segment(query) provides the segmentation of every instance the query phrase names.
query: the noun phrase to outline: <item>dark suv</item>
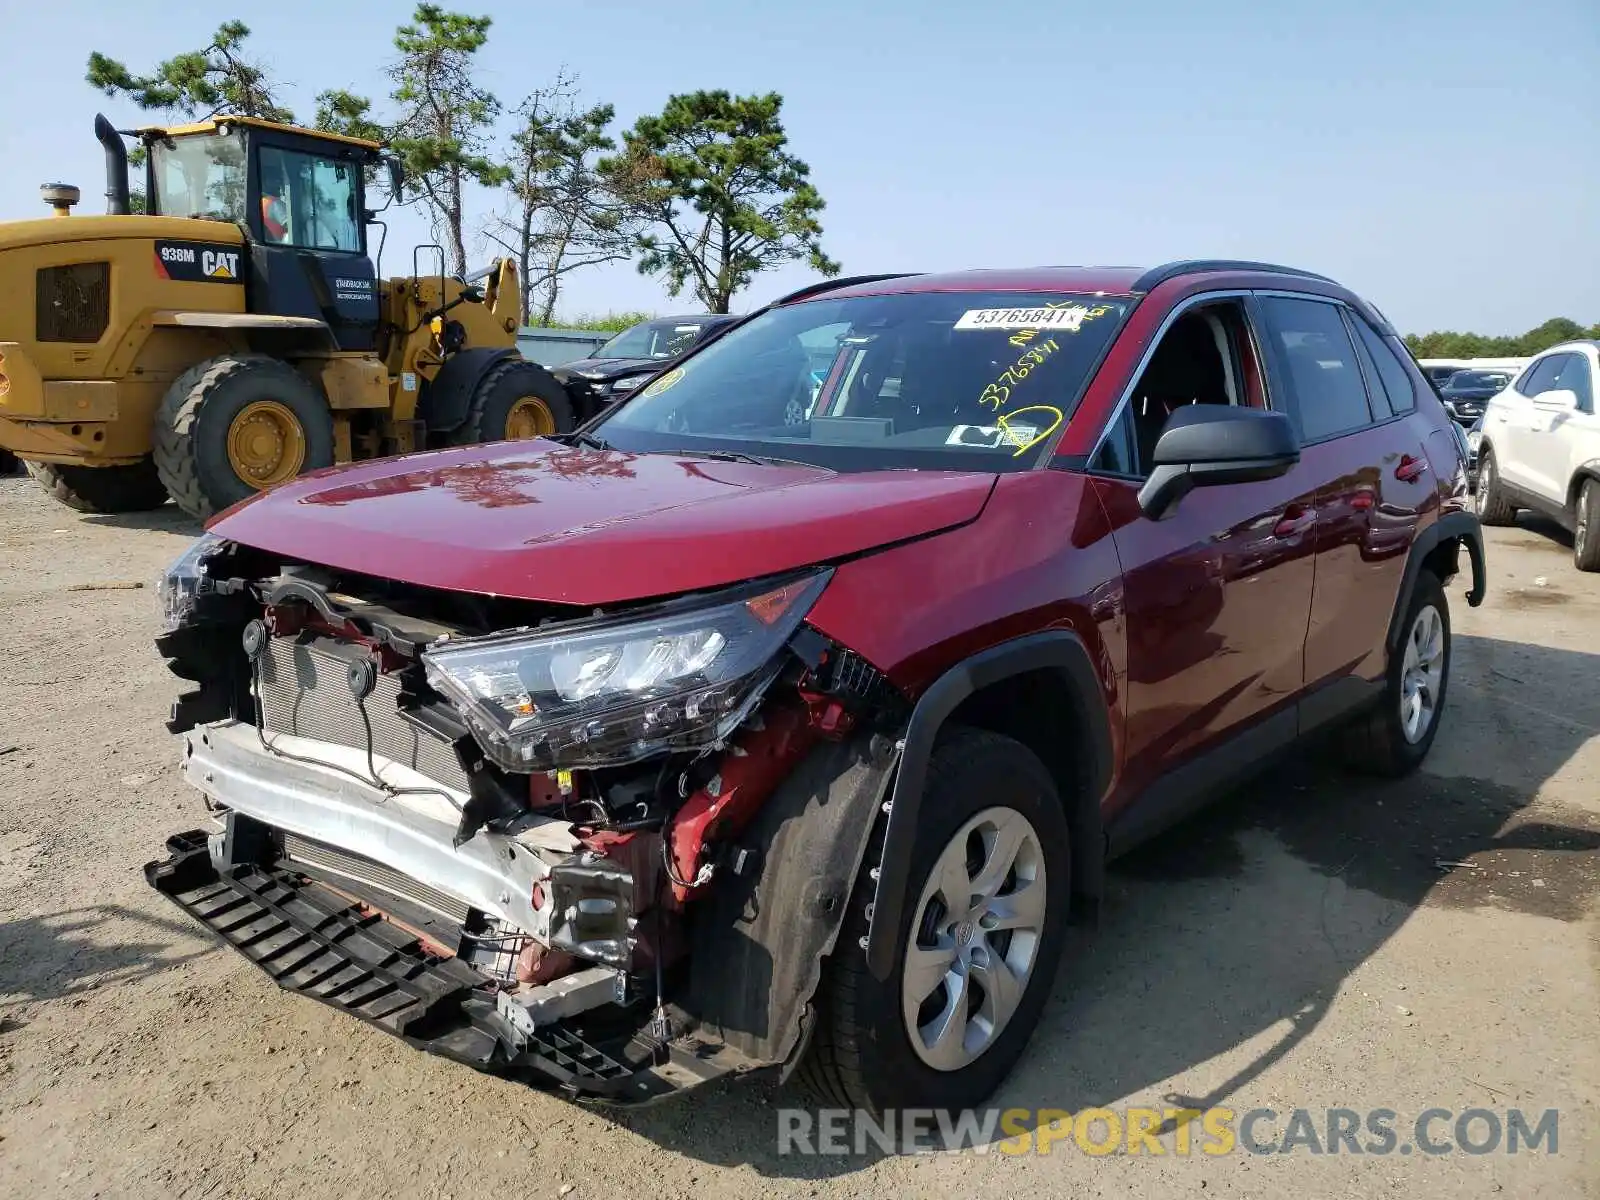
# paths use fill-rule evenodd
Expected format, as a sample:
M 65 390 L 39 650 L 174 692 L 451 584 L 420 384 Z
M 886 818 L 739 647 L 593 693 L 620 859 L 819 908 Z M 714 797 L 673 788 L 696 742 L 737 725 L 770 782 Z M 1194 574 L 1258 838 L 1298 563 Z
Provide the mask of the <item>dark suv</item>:
M 1452 660 L 1447 584 L 1470 562 L 1474 605 L 1486 587 L 1481 534 L 1467 500 L 1460 435 L 1382 314 L 1329 279 L 1267 264 L 1187 261 L 1147 271 L 1061 268 L 859 278 L 818 285 L 752 314 L 573 436 L 419 454 L 308 475 L 221 515 L 164 579 L 162 652 L 193 687 L 173 707 L 188 780 L 208 797 L 214 825 L 176 836 L 149 881 L 286 986 L 467 1064 L 614 1101 L 645 1100 L 730 1072 L 780 1066 L 838 1105 L 961 1108 L 986 1098 L 1022 1053 L 1051 988 L 1072 900 L 1101 896 L 1107 861 L 1319 730 L 1340 730 L 1352 765 L 1390 775 L 1416 768 L 1436 737 Z

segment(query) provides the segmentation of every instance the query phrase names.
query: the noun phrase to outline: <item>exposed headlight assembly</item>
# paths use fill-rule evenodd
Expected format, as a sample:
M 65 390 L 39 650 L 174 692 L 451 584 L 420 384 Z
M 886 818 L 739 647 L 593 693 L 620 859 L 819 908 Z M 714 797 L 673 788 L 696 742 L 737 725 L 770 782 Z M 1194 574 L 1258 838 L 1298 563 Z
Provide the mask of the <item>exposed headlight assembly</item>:
M 671 603 L 618 618 L 568 625 L 550 632 L 517 632 L 436 644 L 422 654 L 429 683 L 457 707 L 489 759 L 511 772 L 622 765 L 662 751 L 706 745 L 725 737 L 745 718 L 784 663 L 779 653 L 825 586 L 830 573 L 824 569 L 779 584 L 748 587 L 705 601 Z
M 209 533 L 202 533 L 167 570 L 158 581 L 157 598 L 164 632 L 171 632 L 188 623 L 196 606 L 198 597 L 214 588 L 214 581 L 206 574 L 206 564 L 225 544 L 225 540 Z

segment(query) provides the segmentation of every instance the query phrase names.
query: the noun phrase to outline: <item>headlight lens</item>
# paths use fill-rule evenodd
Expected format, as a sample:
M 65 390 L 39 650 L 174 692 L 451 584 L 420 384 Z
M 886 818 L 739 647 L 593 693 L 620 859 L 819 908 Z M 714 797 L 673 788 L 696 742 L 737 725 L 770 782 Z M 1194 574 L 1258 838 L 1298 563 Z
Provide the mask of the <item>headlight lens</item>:
M 188 623 L 196 606 L 198 596 L 212 590 L 214 582 L 206 573 L 206 562 L 222 548 L 224 540 L 209 533 L 202 533 L 168 569 L 158 581 L 157 596 L 164 633 L 173 631 Z
M 619 378 L 612 383 L 609 390 L 610 394 L 617 396 L 629 393 L 653 377 L 651 373 L 642 373 Z
M 440 644 L 423 653 L 429 683 L 450 700 L 469 725 L 488 758 L 505 769 L 524 772 L 558 767 L 623 765 L 664 750 L 704 745 L 724 737 L 743 720 L 782 664 L 777 654 L 826 585 L 829 572 L 821 571 L 757 591 L 746 589 L 715 604 L 665 605 L 643 613 L 549 633 L 514 633 Z

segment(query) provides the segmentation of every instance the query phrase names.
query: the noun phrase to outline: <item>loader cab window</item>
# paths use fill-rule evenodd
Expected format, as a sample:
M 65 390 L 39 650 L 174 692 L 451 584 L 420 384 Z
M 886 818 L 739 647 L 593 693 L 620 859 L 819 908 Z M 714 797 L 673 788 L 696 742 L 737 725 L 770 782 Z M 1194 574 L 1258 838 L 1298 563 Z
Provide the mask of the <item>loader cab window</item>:
M 359 183 L 361 164 L 263 145 L 260 150 L 261 237 L 268 243 L 330 251 L 361 251 Z
M 243 222 L 246 209 L 246 158 L 243 139 L 238 135 L 206 134 L 151 141 L 149 148 L 151 185 L 155 193 L 153 211 L 165 215 L 231 222 Z

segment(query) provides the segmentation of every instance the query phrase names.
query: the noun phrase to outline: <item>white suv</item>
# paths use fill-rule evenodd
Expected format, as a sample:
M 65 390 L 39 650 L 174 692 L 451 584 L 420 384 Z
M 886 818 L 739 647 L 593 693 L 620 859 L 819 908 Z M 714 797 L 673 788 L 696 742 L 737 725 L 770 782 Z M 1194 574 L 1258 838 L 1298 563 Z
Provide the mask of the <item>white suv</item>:
M 1511 524 L 1519 508 L 1530 508 L 1549 515 L 1573 532 L 1576 566 L 1585 571 L 1600 571 L 1600 417 L 1596 414 L 1595 397 L 1600 388 L 1600 342 L 1591 340 L 1564 343 L 1536 355 L 1511 385 L 1490 400 L 1483 417 L 1479 455 L 1477 506 L 1483 525 Z

